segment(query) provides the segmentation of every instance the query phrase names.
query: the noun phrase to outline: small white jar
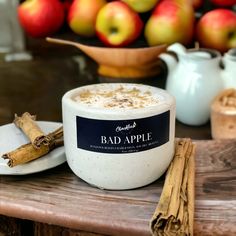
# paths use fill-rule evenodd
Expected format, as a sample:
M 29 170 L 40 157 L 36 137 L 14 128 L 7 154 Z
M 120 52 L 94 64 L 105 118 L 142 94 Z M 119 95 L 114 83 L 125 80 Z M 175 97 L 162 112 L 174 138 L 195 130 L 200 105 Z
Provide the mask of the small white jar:
M 102 84 L 91 85 L 80 87 L 70 91 L 65 94 L 62 99 L 63 121 L 65 149 L 68 164 L 75 174 L 88 183 L 103 189 L 110 189 L 117 190 L 137 188 L 148 184 L 159 178 L 167 169 L 173 157 L 174 153 L 175 121 L 175 99 L 164 90 L 154 87 L 140 84 L 120 83 L 100 83 Z

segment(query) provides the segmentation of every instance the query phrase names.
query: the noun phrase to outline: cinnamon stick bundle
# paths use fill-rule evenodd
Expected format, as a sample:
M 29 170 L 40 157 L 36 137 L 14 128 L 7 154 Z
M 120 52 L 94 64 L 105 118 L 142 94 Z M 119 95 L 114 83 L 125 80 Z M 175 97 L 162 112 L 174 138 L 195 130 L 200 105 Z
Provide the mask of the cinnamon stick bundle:
M 14 124 L 22 130 L 29 139 L 32 144 L 34 147 L 35 148 L 39 148 L 42 144 L 47 145 L 49 145 L 50 140 L 48 136 L 44 134 L 44 133 L 40 128 L 35 121 L 36 120 L 36 116 L 32 116 L 30 113 L 26 112 L 21 115 L 20 117 L 15 114 L 15 117 Z
M 47 136 L 48 136 L 50 141 L 48 145 L 42 145 L 38 148 L 35 148 L 33 144 L 31 143 L 26 144 L 21 146 L 14 150 L 5 154 L 3 154 L 2 158 L 4 159 L 8 159 L 8 165 L 9 167 L 13 167 L 22 164 L 29 162 L 45 155 L 57 147 L 62 146 L 63 144 L 63 140 L 62 138 L 63 134 L 63 130 L 61 126 L 60 128 L 59 128 L 53 132 L 48 134 Z
M 194 160 L 195 150 L 195 146 L 190 139 L 181 139 L 176 142 L 175 155 L 168 169 L 162 193 L 158 204 L 156 209 L 150 222 L 151 231 L 153 235 L 158 236 L 193 236 L 194 208 L 194 195 L 195 165 Z

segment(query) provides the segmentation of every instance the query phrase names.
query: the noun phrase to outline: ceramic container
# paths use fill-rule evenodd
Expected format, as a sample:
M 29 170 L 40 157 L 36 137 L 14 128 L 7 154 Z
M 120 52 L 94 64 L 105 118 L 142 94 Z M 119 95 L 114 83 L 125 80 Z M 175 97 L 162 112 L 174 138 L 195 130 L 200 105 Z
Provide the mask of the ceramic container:
M 220 53 L 214 50 L 207 49 L 187 50 L 181 45 L 176 43 L 176 44 L 170 46 L 167 50 L 173 54 L 161 54 L 160 58 L 165 61 L 168 67 L 168 74 L 166 86 L 166 90 L 176 98 L 176 117 L 181 122 L 188 125 L 204 125 L 210 118 L 210 112 L 211 104 L 214 98 L 223 88 L 223 81 L 221 76 L 220 63 L 221 58 Z
M 158 88 L 140 84 L 118 83 L 100 83 L 102 84 L 83 86 L 67 92 L 62 99 L 65 150 L 68 163 L 73 172 L 82 179 L 90 184 L 103 189 L 113 189 L 117 190 L 137 188 L 148 184 L 159 178 L 166 170 L 174 154 L 175 118 L 175 99 L 165 91 Z
M 231 49 L 226 53 L 225 53 L 222 59 L 224 67 L 224 68 L 222 71 L 222 76 L 224 83 L 224 89 L 227 89 L 232 88 L 236 89 L 236 76 L 235 78 L 236 72 L 236 48 L 232 49 Z

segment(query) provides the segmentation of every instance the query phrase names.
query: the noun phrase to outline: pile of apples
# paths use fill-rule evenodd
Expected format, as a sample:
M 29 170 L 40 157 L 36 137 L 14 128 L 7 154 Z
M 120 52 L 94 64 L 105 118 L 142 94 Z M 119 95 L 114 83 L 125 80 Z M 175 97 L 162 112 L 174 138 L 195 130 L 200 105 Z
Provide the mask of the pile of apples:
M 56 32 L 67 22 L 68 26 L 74 33 L 84 37 L 96 37 L 107 46 L 112 47 L 124 47 L 131 44 L 140 37 L 143 36 L 149 46 L 164 44 L 171 44 L 177 42 L 181 43 L 186 46 L 190 45 L 194 42 L 198 41 L 201 47 L 213 48 L 223 52 L 231 48 L 236 47 L 236 13 L 230 8 L 236 4 L 236 0 L 208 0 L 216 7 L 202 15 L 200 19 L 196 19 L 196 10 L 202 6 L 204 0 L 114 0 L 112 1 L 106 0 L 27 0 L 21 3 L 18 8 L 18 14 L 20 23 L 27 34 L 33 37 L 44 37 L 52 35 Z

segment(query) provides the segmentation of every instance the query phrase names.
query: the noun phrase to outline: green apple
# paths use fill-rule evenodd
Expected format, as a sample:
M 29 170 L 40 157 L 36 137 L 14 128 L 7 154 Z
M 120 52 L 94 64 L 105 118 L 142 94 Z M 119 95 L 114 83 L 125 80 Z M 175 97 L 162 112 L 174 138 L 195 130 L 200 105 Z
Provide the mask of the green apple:
M 177 42 L 187 45 L 192 41 L 194 32 L 194 23 L 195 19 L 193 7 L 190 2 L 191 1 L 185 0 L 163 0 L 156 6 L 151 16 L 148 20 L 145 26 L 145 30 L 144 34 L 147 41 L 150 46 L 162 44 L 171 44 Z
M 68 15 L 67 21 L 69 26 L 73 32 L 82 36 L 89 37 L 91 37 L 95 35 L 95 28 L 96 18 L 99 10 L 106 4 L 106 0 L 74 0 L 69 10 Z
M 135 40 L 141 33 L 143 27 L 143 23 L 140 17 L 137 12 L 133 11 L 128 5 L 123 2 L 119 1 L 113 1 L 108 3 L 103 7 L 102 7 L 97 16 L 96 25 L 96 32 L 99 39 L 106 45 L 116 47 L 126 46 Z
M 141 13 L 149 11 L 153 9 L 159 0 L 121 0 L 126 3 L 135 11 L 139 13 Z

